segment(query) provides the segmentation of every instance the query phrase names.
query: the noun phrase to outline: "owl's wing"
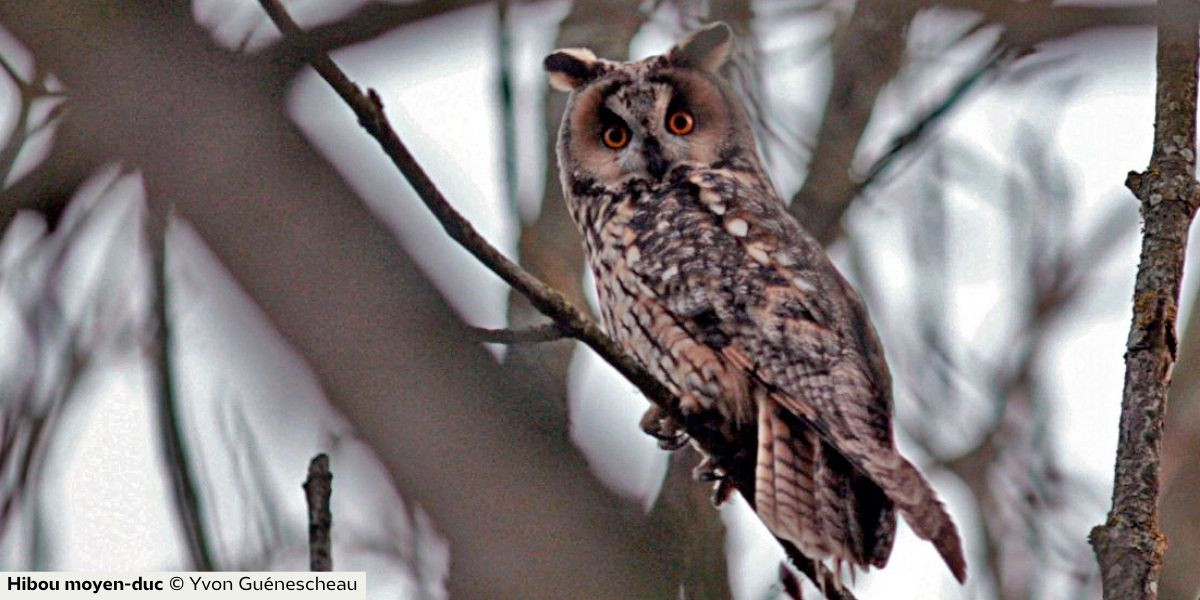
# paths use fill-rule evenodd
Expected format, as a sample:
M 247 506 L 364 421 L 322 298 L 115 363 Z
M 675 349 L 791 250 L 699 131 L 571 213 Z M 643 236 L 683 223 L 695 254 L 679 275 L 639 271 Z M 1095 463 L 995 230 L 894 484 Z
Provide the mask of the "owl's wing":
M 882 490 L 921 538 L 930 539 L 960 582 L 966 574 L 958 532 L 931 487 L 914 466 L 898 453 L 893 442 L 891 384 L 880 344 L 861 301 L 825 255 L 820 246 L 793 220 L 773 194 L 753 189 L 736 179 L 705 174 L 691 178 L 695 188 L 685 192 L 689 197 L 663 200 L 714 207 L 710 220 L 695 218 L 689 227 L 709 227 L 701 236 L 705 244 L 682 261 L 678 276 L 669 282 L 659 273 L 644 272 L 644 284 L 653 289 L 664 307 L 694 338 L 707 343 L 766 390 L 767 399 L 759 399 L 759 486 L 787 499 L 787 511 L 761 515 L 779 520 L 782 528 L 810 529 L 820 505 L 822 466 L 832 463 L 810 460 L 824 450 L 833 451 Z M 861 548 L 860 564 L 882 564 L 890 550 L 890 531 L 880 526 L 881 539 L 876 548 Z M 780 437 L 798 440 L 782 449 L 777 442 Z M 814 430 L 820 440 L 806 438 L 806 428 Z M 858 475 L 843 475 L 841 485 Z
M 778 306 L 814 292 L 846 300 L 845 311 L 834 309 L 829 312 L 837 316 L 831 322 L 782 326 L 786 334 L 778 338 L 750 328 L 740 328 L 726 354 L 739 351 L 755 358 L 749 365 L 757 378 L 774 391 L 770 398 L 811 427 L 851 464 L 882 489 L 920 538 L 930 540 L 959 580 L 965 579 L 965 564 L 957 529 L 932 488 L 916 468 L 896 450 L 892 433 L 892 407 L 889 378 L 881 346 L 859 298 L 829 264 L 832 276 L 821 279 L 839 283 L 841 290 L 808 292 L 797 288 L 772 290 L 778 298 L 767 303 Z M 819 341 L 810 337 L 815 329 Z M 789 269 L 776 266 L 784 273 Z

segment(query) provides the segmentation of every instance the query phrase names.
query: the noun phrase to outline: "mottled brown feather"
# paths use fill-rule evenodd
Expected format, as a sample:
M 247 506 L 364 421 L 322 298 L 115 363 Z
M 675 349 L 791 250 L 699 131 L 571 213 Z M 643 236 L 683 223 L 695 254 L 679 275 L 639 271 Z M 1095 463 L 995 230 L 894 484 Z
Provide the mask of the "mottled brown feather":
M 718 416 L 730 432 L 757 430 L 754 495 L 757 512 L 773 533 L 815 557 L 864 568 L 885 566 L 894 541 L 897 510 L 920 537 L 931 540 L 957 578 L 965 578 L 965 564 L 956 528 L 927 481 L 897 452 L 893 438 L 891 383 L 881 345 L 859 297 L 825 255 L 820 245 L 789 215 L 764 172 L 744 110 L 715 71 L 723 58 L 724 30 L 718 27 L 688 40 L 671 52 L 632 63 L 611 63 L 574 85 L 558 141 L 560 169 L 569 207 L 581 231 L 597 287 L 602 321 L 612 336 L 680 398 L 683 411 Z M 694 117 L 695 130 L 683 137 L 664 129 L 668 111 L 685 110 Z M 628 129 L 629 145 L 616 149 L 603 146 L 599 133 L 612 125 Z

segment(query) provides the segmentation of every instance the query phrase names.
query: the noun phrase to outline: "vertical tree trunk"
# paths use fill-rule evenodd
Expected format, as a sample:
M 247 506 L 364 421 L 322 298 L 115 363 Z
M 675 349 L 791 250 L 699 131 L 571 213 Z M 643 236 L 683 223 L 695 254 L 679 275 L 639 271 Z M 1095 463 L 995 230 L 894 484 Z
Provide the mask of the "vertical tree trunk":
M 1165 419 L 1161 480 L 1160 522 L 1162 530 L 1169 533 L 1169 545 L 1165 554 L 1162 575 L 1159 582 L 1159 596 L 1164 600 L 1195 600 L 1200 592 L 1200 571 L 1196 567 L 1200 562 L 1200 529 L 1194 526 L 1200 519 L 1200 465 L 1196 464 L 1195 457 L 1200 456 L 1200 314 L 1193 309 L 1183 334 L 1179 361 L 1174 371 Z
M 1139 200 L 1143 223 L 1143 241 L 1135 288 L 1133 321 L 1127 343 L 1126 366 L 1112 507 L 1105 524 L 1092 529 L 1091 541 L 1100 565 L 1105 599 L 1157 599 L 1157 581 L 1166 541 L 1157 526 L 1160 456 L 1167 391 L 1177 352 L 1176 321 L 1188 230 L 1197 206 L 1195 174 L 1198 17 L 1196 4 L 1188 0 L 1164 0 L 1158 3 L 1157 88 L 1154 145 L 1149 167 L 1144 173 L 1130 173 L 1126 183 Z

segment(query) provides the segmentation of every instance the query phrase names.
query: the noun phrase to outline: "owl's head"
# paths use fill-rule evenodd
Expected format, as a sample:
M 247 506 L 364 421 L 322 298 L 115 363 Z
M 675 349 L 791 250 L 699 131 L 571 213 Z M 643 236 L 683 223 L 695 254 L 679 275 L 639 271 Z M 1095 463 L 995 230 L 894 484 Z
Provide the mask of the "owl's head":
M 563 49 L 553 52 L 543 61 L 553 88 L 571 92 L 558 139 L 558 160 L 567 191 L 577 188 L 581 184 L 601 186 L 611 190 L 637 179 L 650 184 L 662 181 L 672 168 L 679 164 L 707 167 L 729 162 L 734 157 L 757 165 L 754 142 L 744 109 L 717 71 L 727 59 L 733 40 L 730 27 L 718 21 L 690 34 L 666 53 L 635 62 L 621 63 L 598 58 L 588 49 Z

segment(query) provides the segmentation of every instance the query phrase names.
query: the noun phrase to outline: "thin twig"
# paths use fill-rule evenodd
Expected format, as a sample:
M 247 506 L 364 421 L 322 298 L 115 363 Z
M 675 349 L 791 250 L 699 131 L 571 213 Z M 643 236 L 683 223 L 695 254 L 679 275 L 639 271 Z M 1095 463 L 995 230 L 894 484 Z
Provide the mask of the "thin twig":
M 303 486 L 307 500 L 308 512 L 310 571 L 332 571 L 332 554 L 331 535 L 332 519 L 330 507 L 332 476 L 329 466 L 329 457 L 321 452 L 310 461 L 306 480 Z
M 470 223 L 457 212 L 410 153 L 390 124 L 384 112 L 381 99 L 373 89 L 364 92 L 323 52 L 310 48 L 306 53 L 309 63 L 355 113 L 361 126 L 376 140 L 393 163 L 398 168 L 450 237 L 521 294 L 540 312 L 554 321 L 565 334 L 584 343 L 638 388 L 647 398 L 684 426 L 687 434 L 709 453 L 720 456 L 737 456 L 741 448 L 739 442 L 706 420 L 707 415 L 683 415 L 679 409 L 679 401 L 666 387 L 612 341 L 593 320 L 571 304 L 557 291 L 549 287 L 502 254 L 479 234 Z M 831 600 L 851 600 L 855 597 L 841 585 L 837 577 L 824 565 L 805 556 L 792 544 L 779 540 L 798 569 L 824 589 Z M 262 6 L 290 43 L 304 45 L 305 34 L 288 14 L 278 0 L 259 0 Z M 753 507 L 753 458 L 740 469 L 731 469 L 730 480 Z
M 0 56 L 0 68 L 8 77 L 19 92 L 18 114 L 8 140 L 0 148 L 0 190 L 7 183 L 21 151 L 33 136 L 54 123 L 62 114 L 67 104 L 65 95 L 49 91 L 45 81 L 50 77 L 40 70 L 33 73 L 30 83 L 24 81 L 13 67 L 4 57 Z M 41 120 L 36 126 L 31 121 L 33 104 L 39 100 L 44 101 L 52 97 L 60 100 Z
M 1157 599 L 1158 578 L 1166 542 L 1157 524 L 1164 411 L 1171 374 L 1177 355 L 1176 322 L 1189 227 L 1200 202 L 1195 175 L 1198 47 L 1200 43 L 1200 9 L 1190 0 L 1163 0 L 1158 3 L 1157 84 L 1154 144 L 1149 166 L 1144 173 L 1130 172 L 1126 184 L 1138 199 L 1143 220 L 1143 241 L 1133 297 L 1133 319 L 1126 347 L 1126 372 L 1123 392 L 1112 506 L 1105 523 L 1094 528 L 1089 536 L 1100 566 L 1104 599 Z
M 557 323 L 553 322 L 523 329 L 492 329 L 472 327 L 471 330 L 478 340 L 482 342 L 504 344 L 519 344 L 548 342 L 562 339 L 568 336 Z

